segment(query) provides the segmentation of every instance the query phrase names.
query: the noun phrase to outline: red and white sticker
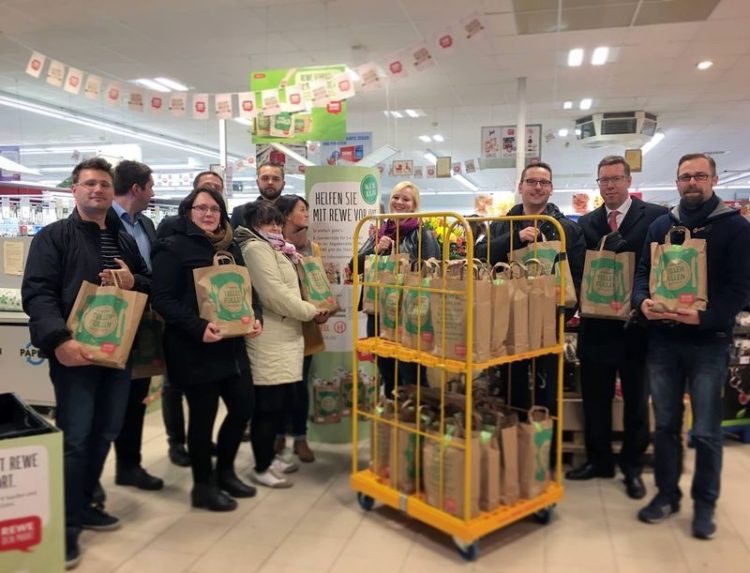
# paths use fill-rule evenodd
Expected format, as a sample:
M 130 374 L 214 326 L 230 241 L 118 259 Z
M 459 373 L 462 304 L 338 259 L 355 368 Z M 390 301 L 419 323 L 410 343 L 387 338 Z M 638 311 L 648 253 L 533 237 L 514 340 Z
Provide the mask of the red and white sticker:
M 258 108 L 256 102 L 256 92 L 244 92 L 238 94 L 238 100 L 239 116 L 250 120 L 254 119 L 258 113 Z
M 35 78 L 39 78 L 42 72 L 44 66 L 48 57 L 38 52 L 33 52 L 27 64 L 26 73 Z
M 198 119 L 205 120 L 209 119 L 209 115 L 208 111 L 209 107 L 208 100 L 208 94 L 194 94 L 192 101 L 192 115 L 194 119 Z
M 72 67 L 69 67 L 64 87 L 64 91 L 75 95 L 79 94 L 83 83 L 83 71 Z

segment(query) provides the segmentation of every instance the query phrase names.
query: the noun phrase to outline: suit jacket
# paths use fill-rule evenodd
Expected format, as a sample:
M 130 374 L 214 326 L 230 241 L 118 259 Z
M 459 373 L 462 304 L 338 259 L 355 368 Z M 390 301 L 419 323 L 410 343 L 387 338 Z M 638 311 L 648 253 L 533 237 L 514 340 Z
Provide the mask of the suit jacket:
M 153 247 L 153 245 L 156 239 L 156 229 L 154 224 L 152 220 L 144 215 L 141 219 L 145 231 Z
M 666 207 L 649 203 L 633 197 L 631 205 L 617 232 L 612 232 L 607 221 L 607 213 L 604 205 L 581 217 L 578 222 L 583 231 L 588 250 L 598 249 L 601 238 L 610 235 L 605 242 L 605 248 L 619 252 L 635 252 L 635 269 L 638 266 L 649 226 L 655 219 L 668 212 Z M 578 340 L 578 354 L 580 358 L 615 363 L 623 359 L 631 352 L 645 353 L 646 332 L 631 321 L 626 330 L 624 322 L 617 320 L 582 318 Z M 638 356 L 627 356 L 634 359 Z

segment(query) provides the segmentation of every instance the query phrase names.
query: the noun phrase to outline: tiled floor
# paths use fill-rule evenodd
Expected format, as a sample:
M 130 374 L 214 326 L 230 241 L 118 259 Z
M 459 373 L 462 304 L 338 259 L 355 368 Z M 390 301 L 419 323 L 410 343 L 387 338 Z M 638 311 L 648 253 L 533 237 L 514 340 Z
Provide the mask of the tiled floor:
M 348 447 L 315 445 L 318 462 L 306 465 L 292 478 L 296 485 L 288 490 L 261 489 L 256 499 L 240 500 L 238 510 L 224 515 L 189 508 L 190 471 L 169 464 L 160 412 L 147 415 L 143 452 L 145 465 L 150 472 L 165 479 L 166 489 L 156 493 L 114 486 L 111 460 L 102 480 L 109 497 L 107 509 L 122 519 L 123 527 L 116 532 L 84 532 L 81 539 L 84 560 L 76 571 L 98 573 L 114 572 L 153 573 L 191 572 L 195 573 L 306 572 L 357 573 L 425 571 L 431 573 L 462 571 L 516 573 L 698 573 L 750 573 L 750 481 L 750 445 L 726 442 L 722 492 L 718 513 L 718 537 L 712 541 L 697 541 L 690 536 L 690 504 L 687 500 L 681 513 L 661 525 L 644 525 L 635 520 L 635 513 L 642 504 L 628 499 L 619 481 L 566 482 L 566 496 L 547 527 L 527 519 L 481 540 L 479 560 L 469 564 L 460 557 L 448 537 L 393 510 L 378 506 L 371 512 L 363 513 L 347 483 L 350 459 Z M 250 446 L 244 442 L 238 456 L 237 473 L 247 478 L 250 466 Z M 692 472 L 693 452 L 689 452 L 685 469 Z M 654 481 L 650 474 L 644 477 L 652 494 Z M 682 491 L 689 492 L 689 482 L 685 478 Z

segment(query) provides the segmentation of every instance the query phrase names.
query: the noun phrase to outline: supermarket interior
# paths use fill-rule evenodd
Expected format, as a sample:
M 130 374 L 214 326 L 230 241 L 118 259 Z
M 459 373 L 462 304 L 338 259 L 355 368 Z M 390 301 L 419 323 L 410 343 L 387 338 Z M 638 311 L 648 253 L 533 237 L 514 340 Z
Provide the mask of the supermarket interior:
M 0 571 L 6 572 L 362 572 L 430 571 L 750 573 L 750 504 L 743 501 L 750 472 L 750 187 L 750 3 L 745 0 L 232 0 L 59 0 L 0 0 Z

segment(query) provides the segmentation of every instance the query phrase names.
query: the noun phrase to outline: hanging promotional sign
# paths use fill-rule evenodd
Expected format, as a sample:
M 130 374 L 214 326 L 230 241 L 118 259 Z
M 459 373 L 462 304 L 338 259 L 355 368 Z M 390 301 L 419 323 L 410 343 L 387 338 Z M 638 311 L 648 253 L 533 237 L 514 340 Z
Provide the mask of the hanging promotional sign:
M 311 150 L 312 145 L 308 145 L 308 158 L 318 165 L 344 165 L 358 162 L 363 158 L 371 153 L 372 149 L 372 132 L 355 132 L 347 134 L 345 141 L 326 141 L 314 146 Z
M 481 154 L 480 165 L 481 169 L 500 168 L 514 168 L 516 164 L 516 126 L 484 126 L 481 130 Z M 526 147 L 526 164 L 541 160 L 541 144 L 542 124 L 531 124 L 526 126 L 526 133 L 524 139 Z
M 346 138 L 347 105 L 345 100 L 332 99 L 332 95 L 349 95 L 352 91 L 351 86 L 346 86 L 344 91 L 336 83 L 336 78 L 347 69 L 343 64 L 317 67 L 273 69 L 251 72 L 251 88 L 257 95 L 256 105 L 262 112 L 256 117 L 252 131 L 254 143 L 302 143 L 308 141 L 338 141 Z M 300 89 L 305 107 L 304 111 L 282 112 L 282 108 L 291 109 L 299 109 L 299 104 L 295 102 L 299 95 Z M 284 115 L 278 122 L 272 121 L 273 116 Z M 272 95 L 277 95 L 277 100 L 273 101 Z M 294 88 L 287 92 L 288 85 Z M 295 101 L 289 102 L 289 96 Z M 293 104 L 287 107 L 287 103 Z

